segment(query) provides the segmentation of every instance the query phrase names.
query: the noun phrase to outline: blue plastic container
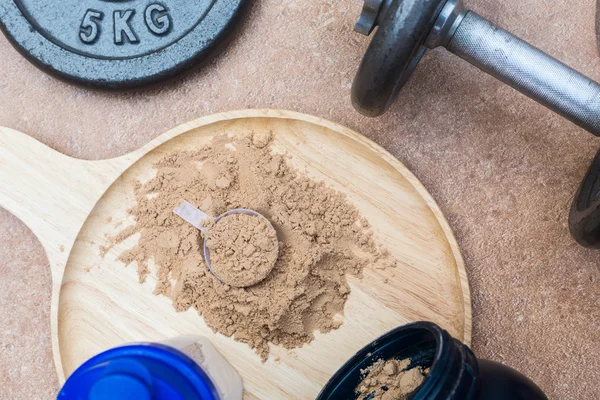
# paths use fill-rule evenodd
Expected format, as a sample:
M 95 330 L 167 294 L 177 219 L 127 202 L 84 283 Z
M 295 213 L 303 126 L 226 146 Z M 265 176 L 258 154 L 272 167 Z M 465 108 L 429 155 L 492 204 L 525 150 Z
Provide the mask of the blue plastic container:
M 92 358 L 79 367 L 68 379 L 58 395 L 57 400 L 220 400 L 219 393 L 210 378 L 196 362 L 184 353 L 172 347 L 156 343 L 142 343 L 113 348 Z

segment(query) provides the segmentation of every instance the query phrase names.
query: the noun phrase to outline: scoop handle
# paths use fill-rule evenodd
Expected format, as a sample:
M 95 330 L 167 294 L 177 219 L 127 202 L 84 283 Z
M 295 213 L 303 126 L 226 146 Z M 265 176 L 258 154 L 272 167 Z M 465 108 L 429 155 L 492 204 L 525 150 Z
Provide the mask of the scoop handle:
M 205 235 L 207 230 L 205 223 L 213 218 L 197 208 L 190 203 L 185 200 L 181 200 L 177 207 L 172 211 L 177 215 L 193 226 L 200 230 Z

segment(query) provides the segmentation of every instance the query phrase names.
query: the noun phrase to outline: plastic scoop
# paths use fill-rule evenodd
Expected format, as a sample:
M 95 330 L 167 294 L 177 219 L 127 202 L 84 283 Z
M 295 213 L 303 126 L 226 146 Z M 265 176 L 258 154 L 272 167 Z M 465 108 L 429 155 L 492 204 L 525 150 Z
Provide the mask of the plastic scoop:
M 203 250 L 204 258 L 208 268 L 215 277 L 221 282 L 232 286 L 241 287 L 247 287 L 258 283 L 256 280 L 242 284 L 238 284 L 234 285 L 221 278 L 211 267 L 210 252 L 207 245 L 207 242 L 209 231 L 205 224 L 213 218 L 183 199 L 173 211 L 177 215 L 202 232 L 204 238 L 203 245 Z M 227 211 L 214 219 L 216 225 L 223 217 L 234 214 L 244 214 L 262 218 L 267 221 L 272 230 L 274 229 L 269 220 L 261 214 L 251 209 L 239 208 Z M 260 282 L 269 275 L 275 264 L 274 262 Z

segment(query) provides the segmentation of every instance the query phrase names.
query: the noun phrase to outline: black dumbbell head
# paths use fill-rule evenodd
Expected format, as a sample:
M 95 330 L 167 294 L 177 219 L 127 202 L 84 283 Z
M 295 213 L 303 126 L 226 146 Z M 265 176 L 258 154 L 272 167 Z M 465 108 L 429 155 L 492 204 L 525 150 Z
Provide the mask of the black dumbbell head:
M 574 199 L 569 218 L 569 228 L 572 235 L 578 243 L 586 247 L 593 248 L 600 248 L 600 150 L 596 156 Z
M 392 0 L 384 15 L 380 19 L 380 23 L 356 74 L 352 88 L 352 101 L 355 108 L 363 115 L 374 117 L 383 114 L 393 102 L 401 89 L 407 81 L 426 50 L 424 43 L 444 5 L 447 0 Z

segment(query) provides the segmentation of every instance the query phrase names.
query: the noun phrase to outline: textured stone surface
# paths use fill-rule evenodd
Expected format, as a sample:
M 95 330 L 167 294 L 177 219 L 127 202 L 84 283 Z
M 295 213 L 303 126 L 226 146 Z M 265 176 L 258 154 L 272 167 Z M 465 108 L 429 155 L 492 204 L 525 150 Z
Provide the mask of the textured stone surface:
M 587 399 L 600 398 L 600 252 L 580 248 L 568 237 L 567 218 L 571 198 L 600 143 L 597 139 L 441 49 L 428 53 L 396 104 L 380 119 L 363 118 L 351 108 L 349 94 L 351 80 L 369 40 L 351 31 L 361 7 L 359 0 L 329 2 L 278 0 L 256 0 L 242 30 L 225 53 L 194 74 L 163 88 L 136 94 L 110 94 L 86 91 L 57 81 L 38 71 L 14 51 L 5 39 L 0 37 L 0 125 L 18 129 L 69 155 L 90 159 L 109 158 L 137 148 L 171 127 L 196 117 L 224 110 L 257 107 L 287 108 L 324 117 L 351 127 L 381 144 L 408 166 L 433 194 L 452 225 L 466 259 L 473 293 L 474 327 L 473 348 L 478 355 L 501 361 L 526 373 L 546 391 L 550 398 Z M 5 210 L 0 212 L 0 399 L 52 398 L 57 389 L 51 358 L 49 331 L 50 276 L 42 248 L 29 231 Z M 600 61 L 595 47 L 595 0 L 552 2 L 542 0 L 470 0 L 467 6 L 599 81 Z

